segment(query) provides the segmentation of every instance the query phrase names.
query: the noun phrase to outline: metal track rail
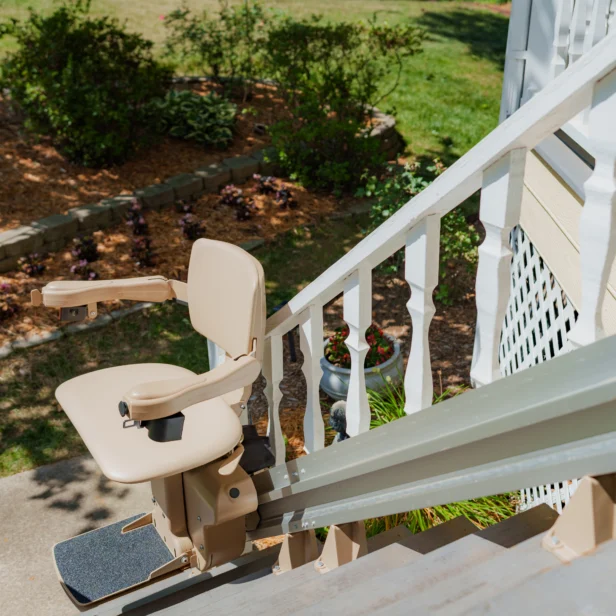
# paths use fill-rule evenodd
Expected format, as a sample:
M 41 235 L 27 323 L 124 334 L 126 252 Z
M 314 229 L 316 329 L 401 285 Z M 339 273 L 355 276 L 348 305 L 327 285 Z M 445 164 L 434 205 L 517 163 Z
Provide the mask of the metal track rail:
M 410 416 L 255 476 L 259 498 L 259 526 L 249 534 L 252 539 L 385 515 L 557 481 L 567 477 L 616 472 L 616 337 L 611 337 L 479 389 L 471 391 Z

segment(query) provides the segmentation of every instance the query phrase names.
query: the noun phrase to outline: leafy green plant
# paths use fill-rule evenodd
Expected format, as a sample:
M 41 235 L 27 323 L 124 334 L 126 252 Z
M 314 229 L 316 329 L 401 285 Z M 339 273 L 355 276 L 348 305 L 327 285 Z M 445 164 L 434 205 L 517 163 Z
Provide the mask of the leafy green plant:
M 46 17 L 33 10 L 24 22 L 13 21 L 4 25 L 3 33 L 16 39 L 17 51 L 7 56 L 2 65 L 2 85 L 10 90 L 11 101 L 20 107 L 25 115 L 27 128 L 39 134 L 51 137 L 55 146 L 73 162 L 95 167 L 121 163 L 146 137 L 143 121 L 144 106 L 152 97 L 164 95 L 171 70 L 155 60 L 152 54 L 153 43 L 134 33 L 129 33 L 115 20 L 107 17 L 95 18 L 88 17 L 89 2 L 78 2 L 62 6 Z
M 233 130 L 237 109 L 235 104 L 213 93 L 201 96 L 197 92 L 169 90 L 164 98 L 153 100 L 149 108 L 149 113 L 153 126 L 157 132 L 179 138 L 195 141 L 202 144 L 223 147 L 227 146 L 233 137 Z
M 372 536 L 404 523 L 414 534 L 463 515 L 481 529 L 509 517 L 515 513 L 515 505 L 512 494 L 497 495 L 431 507 L 384 517 L 365 520 L 367 536 Z M 404 410 L 405 396 L 403 387 L 397 387 L 386 381 L 384 388 L 379 391 L 368 391 L 369 399 L 372 414 L 371 429 L 376 428 L 406 416 Z M 434 397 L 434 404 L 446 399 L 463 393 L 466 388 L 449 388 Z
M 446 305 L 451 305 L 459 298 L 468 286 L 463 274 L 472 271 L 477 263 L 479 236 L 474 226 L 469 224 L 461 208 L 456 208 L 441 218 L 440 243 L 440 283 L 435 294 L 436 299 Z M 427 167 L 424 174 L 419 163 L 387 167 L 384 173 L 380 176 L 364 174 L 364 185 L 356 191 L 356 196 L 372 198 L 374 202 L 371 208 L 371 219 L 370 230 L 373 230 L 394 214 L 430 184 L 433 178 L 437 177 L 446 169 L 437 158 L 432 165 Z M 399 253 L 384 266 L 395 270 L 401 266 L 403 254 Z
M 240 91 L 244 101 L 250 98 L 256 71 L 259 65 L 268 24 L 268 14 L 258 2 L 244 2 L 238 6 L 229 7 L 227 0 L 220 0 L 218 14 L 212 17 L 205 11 L 200 14 L 194 14 L 185 6 L 170 13 L 165 19 L 165 26 L 169 32 L 166 41 L 166 54 L 178 59 L 189 69 L 196 69 L 202 74 L 210 75 L 229 95 Z
M 394 347 L 393 343 L 376 324 L 372 324 L 366 331 L 366 341 L 370 347 L 365 362 L 365 368 L 371 368 L 379 365 L 390 359 L 394 352 Z M 327 361 L 336 366 L 347 368 L 351 368 L 351 360 L 349 351 L 345 341 L 349 335 L 349 327 L 346 325 L 335 329 L 334 334 L 330 336 L 325 348 L 324 354 Z
M 280 164 L 295 178 L 308 185 L 339 189 L 354 187 L 365 169 L 383 160 L 377 140 L 369 138 L 367 127 L 371 108 L 396 89 L 405 59 L 419 52 L 423 35 L 416 27 L 408 25 L 393 26 L 376 23 L 375 18 L 368 22 L 330 23 L 317 16 L 300 20 L 284 17 L 272 24 L 265 44 L 263 60 L 265 73 L 274 79 L 287 104 L 289 116 L 278 121 L 270 130 L 273 143 L 278 150 Z

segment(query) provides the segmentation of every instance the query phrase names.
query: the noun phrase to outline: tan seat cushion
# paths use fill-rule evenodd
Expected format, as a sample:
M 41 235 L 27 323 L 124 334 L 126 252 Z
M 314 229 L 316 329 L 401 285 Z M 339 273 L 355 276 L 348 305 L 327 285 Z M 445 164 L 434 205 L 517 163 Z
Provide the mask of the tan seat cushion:
M 118 404 L 127 390 L 136 383 L 186 377 L 194 374 L 190 371 L 176 366 L 164 364 L 137 364 L 110 368 L 92 372 L 72 379 L 59 386 L 56 391 L 57 400 L 69 417 L 104 474 L 110 479 L 124 483 L 137 483 L 172 475 L 203 465 L 228 453 L 241 441 L 242 427 L 239 419 L 228 404 L 220 397 L 188 407 L 184 412 L 185 417 L 182 439 L 178 441 L 160 443 L 150 440 L 147 429 L 125 428 L 118 410 Z

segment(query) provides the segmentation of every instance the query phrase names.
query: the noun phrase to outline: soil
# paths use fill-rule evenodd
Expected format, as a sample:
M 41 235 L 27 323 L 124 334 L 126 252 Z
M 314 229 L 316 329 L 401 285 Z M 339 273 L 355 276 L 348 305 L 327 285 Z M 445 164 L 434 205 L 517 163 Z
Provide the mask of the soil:
M 99 201 L 104 198 L 127 193 L 208 164 L 265 147 L 270 143 L 269 136 L 255 133 L 255 124 L 272 125 L 284 112 L 284 105 L 273 87 L 259 84 L 251 101 L 245 103 L 237 102 L 238 112 L 234 140 L 226 150 L 219 150 L 178 139 L 164 138 L 140 150 L 124 165 L 103 169 L 94 169 L 72 164 L 45 138 L 38 138 L 24 131 L 20 118 L 14 114 L 6 100 L 0 96 L 0 210 L 0 232 L 7 230 L 56 213 L 65 213 L 70 208 Z M 197 84 L 189 88 L 205 94 L 213 86 L 206 84 Z
M 280 180 L 279 184 L 289 186 L 299 206 L 293 209 L 280 209 L 272 197 L 253 194 L 257 181 L 251 180 L 242 186 L 245 194 L 254 195 L 255 209 L 249 220 L 237 222 L 234 209 L 220 204 L 220 197 L 215 194 L 204 195 L 193 205 L 194 213 L 203 223 L 205 237 L 237 244 L 256 239 L 270 240 L 294 227 L 312 224 L 340 209 L 341 203 L 330 195 L 311 193 L 299 186 Z M 186 280 L 188 264 L 192 242 L 184 238 L 179 222 L 183 215 L 172 207 L 159 211 L 149 211 L 144 213 L 155 256 L 154 267 L 139 268 L 131 254 L 134 238 L 130 228 L 125 224 L 93 234 L 101 257 L 90 265 L 100 279 L 121 278 L 159 274 L 173 279 Z M 32 279 L 19 271 L 0 275 L 0 283 L 3 287 L 2 298 L 17 306 L 18 311 L 13 318 L 0 321 L 0 345 L 20 337 L 53 331 L 59 326 L 56 311 L 43 308 L 33 309 L 29 303 L 30 291 L 53 280 L 80 279 L 69 271 L 75 261 L 69 246 L 64 250 L 49 255 L 42 260 L 45 271 Z M 107 302 L 99 306 L 101 314 L 119 308 L 120 302 Z

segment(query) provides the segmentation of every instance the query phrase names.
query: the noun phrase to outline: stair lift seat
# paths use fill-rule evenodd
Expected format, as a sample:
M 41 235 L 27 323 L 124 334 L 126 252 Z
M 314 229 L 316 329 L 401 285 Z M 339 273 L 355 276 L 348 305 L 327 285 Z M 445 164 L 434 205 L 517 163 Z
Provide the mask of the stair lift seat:
M 261 369 L 265 330 L 265 285 L 262 267 L 256 259 L 238 247 L 214 240 L 198 239 L 192 247 L 187 283 L 168 280 L 161 276 L 109 281 L 81 282 L 57 281 L 32 294 L 33 304 L 60 307 L 62 316 L 97 316 L 96 302 L 119 298 L 137 300 L 162 301 L 173 299 L 188 302 L 190 319 L 194 329 L 226 351 L 226 360 L 210 371 L 200 375 L 179 366 L 155 363 L 118 366 L 88 373 L 61 384 L 55 395 L 103 472 L 110 479 L 124 483 L 152 482 L 154 511 L 58 543 L 53 550 L 60 581 L 72 600 L 80 606 L 90 606 L 156 578 L 190 566 L 205 570 L 238 557 L 245 547 L 246 517 L 258 508 L 256 490 L 249 474 L 241 467 L 243 429 L 239 418 Z M 164 434 L 169 425 L 182 426 L 169 438 L 155 438 L 149 428 L 166 426 L 155 435 Z
M 89 373 L 65 382 L 56 390 L 56 397 L 77 430 L 105 476 L 120 483 L 138 483 L 183 472 L 208 463 L 230 452 L 240 442 L 242 435 L 241 422 L 230 406 L 220 397 L 195 404 L 183 410 L 185 417 L 181 440 L 160 443 L 152 440 L 146 429 L 124 428 L 124 420 L 118 412 L 118 403 L 126 392 L 136 383 L 154 382 L 196 376 L 193 372 L 176 366 L 164 364 L 137 364 L 110 368 Z
M 206 464 L 232 451 L 242 438 L 242 427 L 237 413 L 228 402 L 247 397 L 238 394 L 249 387 L 259 374 L 265 322 L 264 306 L 264 278 L 261 266 L 252 256 L 235 246 L 218 241 L 199 239 L 193 246 L 186 289 L 191 322 L 196 330 L 225 350 L 229 357 L 218 368 L 203 375 L 197 375 L 186 369 L 168 364 L 140 364 L 121 366 L 91 372 L 67 381 L 57 388 L 56 397 L 105 475 L 110 479 L 125 483 L 138 483 L 183 472 Z M 181 411 L 185 417 L 181 440 L 168 442 L 157 442 L 149 438 L 148 431 L 134 426 L 119 414 L 118 405 L 123 399 L 131 409 L 130 418 L 135 421 L 165 417 Z M 101 282 L 70 284 L 66 286 L 70 293 L 81 284 L 87 294 L 89 285 L 100 288 Z M 52 283 L 50 291 L 62 292 L 63 283 Z M 239 367 L 239 378 L 233 372 Z

